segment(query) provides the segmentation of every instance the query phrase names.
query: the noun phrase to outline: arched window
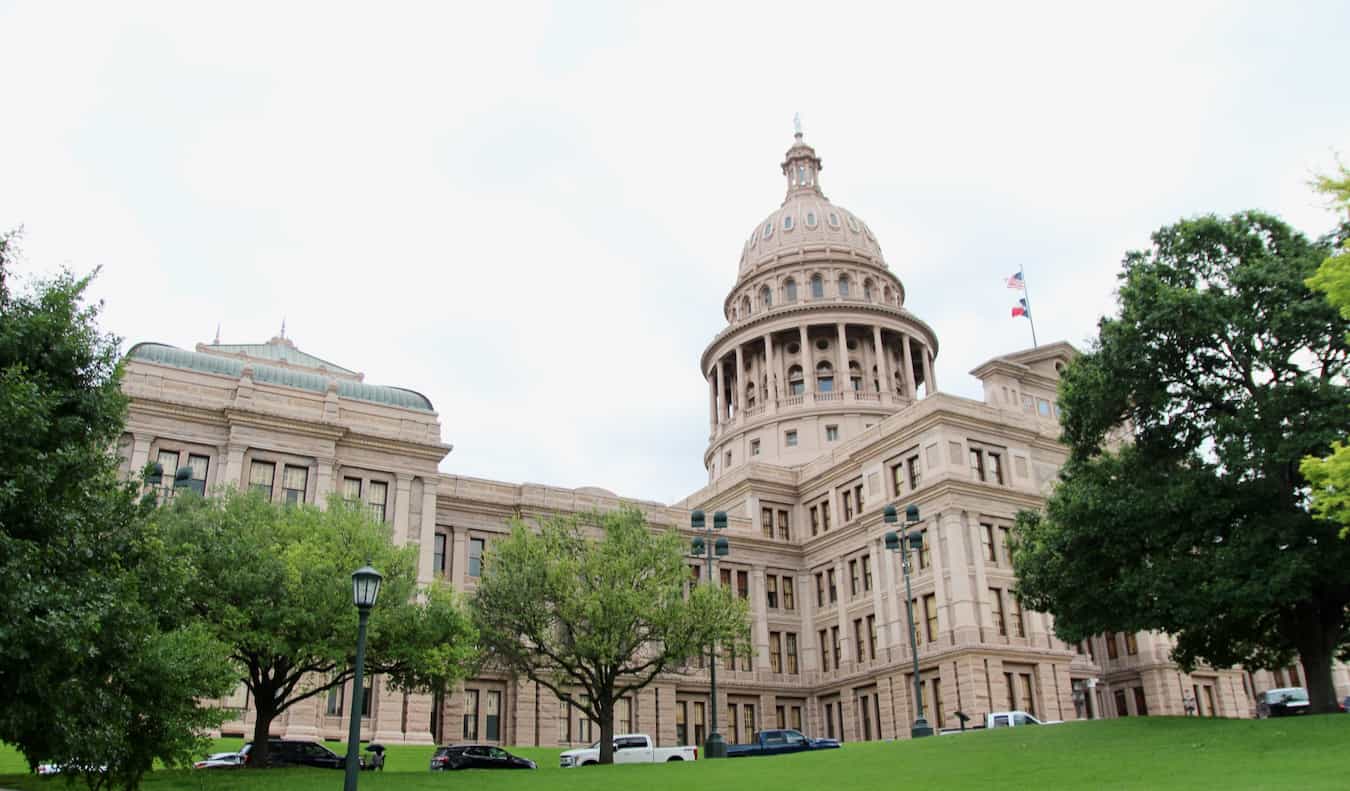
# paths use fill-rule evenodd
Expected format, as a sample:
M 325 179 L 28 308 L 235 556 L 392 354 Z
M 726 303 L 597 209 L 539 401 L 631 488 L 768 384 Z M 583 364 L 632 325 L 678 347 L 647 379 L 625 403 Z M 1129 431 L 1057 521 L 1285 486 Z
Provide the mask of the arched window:
M 773 221 L 767 221 L 763 229 L 762 237 L 767 240 L 772 236 L 773 230 Z
M 840 275 L 838 282 L 839 295 L 842 297 L 846 297 L 850 296 L 850 278 L 846 275 Z
M 745 395 L 747 408 L 752 408 L 755 406 L 756 396 L 756 389 L 753 383 L 749 383 L 746 387 Z
M 761 288 L 760 292 L 760 296 L 762 304 L 766 309 L 772 306 L 772 290 L 766 286 Z
M 788 379 L 789 393 L 795 396 L 804 394 L 804 383 L 803 370 L 800 365 L 792 365 L 788 371 Z
M 871 302 L 873 300 L 874 288 L 874 282 L 869 278 L 864 281 L 864 298 L 867 302 Z
M 850 215 L 846 215 L 846 221 L 851 231 L 855 233 L 859 232 L 859 226 L 855 218 Z
M 812 299 L 820 299 L 824 297 L 823 277 L 819 274 L 813 274 L 810 281 L 811 293 Z
M 840 223 L 838 215 L 834 212 L 830 212 L 828 216 L 828 221 L 830 226 L 836 229 L 840 228 Z
M 785 293 L 785 301 L 789 303 L 797 302 L 797 285 L 794 279 L 790 278 L 785 281 L 784 287 Z
M 812 211 L 808 211 L 806 215 L 805 222 L 808 228 L 815 228 L 817 224 L 816 214 Z
M 744 296 L 741 301 L 741 317 L 748 317 L 751 313 L 751 304 L 749 296 Z
M 825 393 L 833 391 L 834 378 L 831 364 L 827 361 L 822 361 L 816 367 L 816 378 L 817 392 Z
M 783 228 L 786 232 L 792 230 L 794 222 L 792 215 L 784 215 L 783 220 Z
M 879 393 L 881 392 L 878 368 L 874 365 L 872 368 L 872 374 L 874 381 L 874 390 Z
M 891 304 L 893 300 L 892 290 L 888 286 L 884 288 L 883 297 L 885 304 Z
M 855 361 L 849 361 L 849 374 L 851 387 L 854 392 L 862 392 L 862 373 L 860 365 Z

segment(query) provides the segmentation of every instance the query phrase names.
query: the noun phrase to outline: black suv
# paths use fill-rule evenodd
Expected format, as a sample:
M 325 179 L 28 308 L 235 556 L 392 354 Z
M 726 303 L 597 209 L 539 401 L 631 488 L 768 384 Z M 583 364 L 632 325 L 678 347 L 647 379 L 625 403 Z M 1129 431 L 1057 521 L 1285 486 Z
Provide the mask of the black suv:
M 345 759 L 319 743 L 311 741 L 279 739 L 269 739 L 268 744 L 269 755 L 267 763 L 269 767 L 307 766 L 323 768 L 341 769 L 345 767 Z M 246 764 L 250 764 L 252 741 L 244 745 L 240 752 Z
M 500 747 L 489 745 L 469 744 L 439 747 L 430 762 L 430 770 L 437 771 L 467 769 L 537 769 L 534 761 L 512 755 Z

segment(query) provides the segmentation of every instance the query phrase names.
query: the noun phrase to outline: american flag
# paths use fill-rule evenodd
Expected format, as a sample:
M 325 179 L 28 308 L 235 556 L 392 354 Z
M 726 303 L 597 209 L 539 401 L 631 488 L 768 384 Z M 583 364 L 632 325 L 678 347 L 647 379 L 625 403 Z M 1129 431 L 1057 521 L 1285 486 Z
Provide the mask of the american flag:
M 1019 271 L 1006 279 L 1006 284 L 1009 289 L 1020 290 L 1025 290 L 1025 283 L 1023 273 Z

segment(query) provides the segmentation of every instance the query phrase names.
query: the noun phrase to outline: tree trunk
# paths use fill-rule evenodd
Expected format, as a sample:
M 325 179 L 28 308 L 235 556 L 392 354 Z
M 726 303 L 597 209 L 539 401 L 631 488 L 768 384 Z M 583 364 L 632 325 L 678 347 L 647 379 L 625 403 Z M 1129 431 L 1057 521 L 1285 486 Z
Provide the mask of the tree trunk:
M 599 717 L 600 730 L 599 749 L 599 764 L 604 765 L 613 764 L 614 744 L 614 706 L 611 700 L 598 700 L 596 706 Z
M 275 708 L 271 702 L 274 698 L 274 691 L 270 689 L 264 690 L 254 690 L 256 717 L 252 745 L 245 768 L 263 769 L 268 767 L 269 753 L 269 737 L 270 725 L 276 715 Z
M 1333 664 L 1341 628 L 1339 612 L 1343 610 L 1344 603 L 1322 603 L 1301 605 L 1296 610 L 1298 630 L 1294 641 L 1303 666 L 1311 713 L 1338 713 L 1339 709 L 1332 677 Z

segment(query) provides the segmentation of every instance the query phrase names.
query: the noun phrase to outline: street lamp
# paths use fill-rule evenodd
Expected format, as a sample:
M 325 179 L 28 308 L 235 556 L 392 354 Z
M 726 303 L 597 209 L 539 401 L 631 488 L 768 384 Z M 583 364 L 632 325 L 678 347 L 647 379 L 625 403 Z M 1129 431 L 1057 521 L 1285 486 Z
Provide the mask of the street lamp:
M 696 531 L 702 530 L 705 535 L 694 537 L 691 544 L 692 555 L 704 555 L 707 579 L 710 585 L 713 581 L 714 557 L 725 557 L 729 551 L 729 543 L 725 537 L 718 536 L 714 539 L 714 530 L 724 530 L 727 525 L 727 514 L 723 511 L 714 512 L 712 528 L 706 525 L 704 512 L 699 508 L 691 513 L 691 528 Z M 717 661 L 716 642 L 711 647 L 710 689 L 711 701 L 710 732 L 704 746 L 704 758 L 721 758 L 726 756 L 726 744 L 717 728 L 717 702 L 716 671 Z
M 354 603 L 359 613 L 359 625 L 347 754 L 346 759 L 344 791 L 357 791 L 360 765 L 359 758 L 360 724 L 363 708 L 363 671 L 367 624 L 370 612 L 376 601 L 383 575 L 367 564 L 352 574 Z
M 902 566 L 905 585 L 905 606 L 908 623 L 913 669 L 917 716 L 911 729 L 911 737 L 916 738 L 934 735 L 924 715 L 922 688 L 917 650 L 910 578 L 910 567 L 909 552 L 904 550 L 903 545 L 907 541 L 912 549 L 917 552 L 922 551 L 923 541 L 922 534 L 917 531 L 910 533 L 907 528 L 920 523 L 919 510 L 916 505 L 908 505 L 905 510 L 906 521 L 901 527 L 899 534 L 892 530 L 885 534 L 885 545 L 888 550 L 901 553 Z M 898 522 L 896 509 L 892 504 L 884 507 L 884 522 L 889 525 L 894 525 Z

